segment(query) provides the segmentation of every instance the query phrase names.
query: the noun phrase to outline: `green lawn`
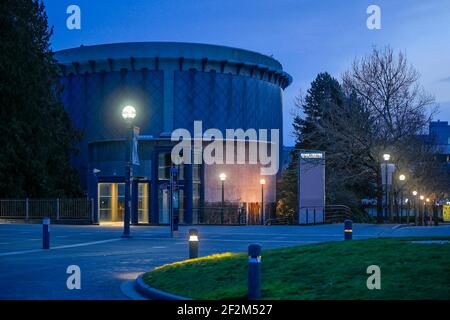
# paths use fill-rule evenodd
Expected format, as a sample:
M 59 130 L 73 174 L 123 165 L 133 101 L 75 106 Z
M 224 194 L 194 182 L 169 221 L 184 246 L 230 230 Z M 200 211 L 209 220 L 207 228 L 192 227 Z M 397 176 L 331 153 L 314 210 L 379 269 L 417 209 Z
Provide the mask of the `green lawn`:
M 450 299 L 450 244 L 412 244 L 409 239 L 379 239 L 339 242 L 334 242 L 272 250 L 263 250 L 262 259 L 262 294 L 264 299 Z M 180 295 L 197 299 L 246 299 L 247 287 L 247 258 L 245 254 L 236 254 L 228 253 L 183 261 L 163 266 L 145 274 L 144 281 L 152 287 Z M 381 269 L 381 290 L 368 290 L 366 286 L 367 277 L 366 270 L 369 265 L 378 265 Z

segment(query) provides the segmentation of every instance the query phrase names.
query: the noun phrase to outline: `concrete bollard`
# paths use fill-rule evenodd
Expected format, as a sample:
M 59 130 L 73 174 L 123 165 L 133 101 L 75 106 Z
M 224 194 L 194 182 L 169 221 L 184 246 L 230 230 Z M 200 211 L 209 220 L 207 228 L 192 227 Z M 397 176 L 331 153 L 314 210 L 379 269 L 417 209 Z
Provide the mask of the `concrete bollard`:
M 248 246 L 248 299 L 250 300 L 261 299 L 261 246 L 257 244 L 252 244 Z
M 50 247 L 50 218 L 46 217 L 44 218 L 43 219 L 43 249 L 49 249 Z
M 344 223 L 344 240 L 352 240 L 352 235 L 353 231 L 352 224 L 353 224 L 352 220 L 345 220 Z
M 190 229 L 189 232 L 189 258 L 192 259 L 198 258 L 198 249 L 199 245 L 198 240 L 198 231 L 195 229 Z

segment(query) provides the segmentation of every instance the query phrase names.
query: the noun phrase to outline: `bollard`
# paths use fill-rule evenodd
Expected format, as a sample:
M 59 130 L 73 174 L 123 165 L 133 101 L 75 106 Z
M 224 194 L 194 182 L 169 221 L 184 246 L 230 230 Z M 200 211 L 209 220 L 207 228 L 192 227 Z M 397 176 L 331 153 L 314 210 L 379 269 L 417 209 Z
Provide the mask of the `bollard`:
M 50 229 L 50 218 L 46 217 L 44 218 L 43 219 L 43 249 L 49 249 L 50 247 L 50 233 L 49 235 Z
M 193 259 L 198 258 L 198 246 L 199 248 L 198 239 L 198 231 L 195 229 L 190 229 L 189 232 L 189 259 Z
M 352 231 L 353 233 L 352 224 L 352 220 L 345 220 L 344 223 L 344 240 L 352 240 Z
M 248 299 L 250 300 L 261 299 L 261 246 L 257 244 L 252 244 L 248 246 Z

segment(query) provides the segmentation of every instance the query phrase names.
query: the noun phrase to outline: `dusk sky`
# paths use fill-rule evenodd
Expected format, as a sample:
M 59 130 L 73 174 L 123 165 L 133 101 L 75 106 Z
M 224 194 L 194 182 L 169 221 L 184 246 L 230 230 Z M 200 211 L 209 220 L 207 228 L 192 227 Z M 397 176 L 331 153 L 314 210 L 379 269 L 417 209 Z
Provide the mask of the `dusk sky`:
M 173 41 L 205 43 L 232 46 L 271 55 L 282 63 L 284 70 L 293 77 L 293 83 L 284 91 L 284 145 L 292 145 L 294 141 L 292 134 L 292 115 L 295 111 L 294 100 L 299 92 L 305 93 L 310 83 L 319 72 L 326 71 L 339 79 L 355 57 L 367 54 L 374 45 L 381 47 L 389 44 L 396 50 L 402 50 L 421 75 L 421 82 L 427 91 L 434 95 L 441 111 L 435 118 L 446 121 L 450 120 L 450 0 L 435 0 L 431 1 L 411 0 L 368 1 L 364 0 L 186 0 L 112 0 L 106 1 L 68 0 L 45 0 L 50 25 L 54 26 L 53 49 L 58 50 L 73 47 L 105 43 L 143 41 Z M 366 26 L 366 9 L 371 3 L 381 7 L 381 30 L 369 30 Z M 68 30 L 66 26 L 66 8 L 73 3 L 81 8 L 81 30 Z

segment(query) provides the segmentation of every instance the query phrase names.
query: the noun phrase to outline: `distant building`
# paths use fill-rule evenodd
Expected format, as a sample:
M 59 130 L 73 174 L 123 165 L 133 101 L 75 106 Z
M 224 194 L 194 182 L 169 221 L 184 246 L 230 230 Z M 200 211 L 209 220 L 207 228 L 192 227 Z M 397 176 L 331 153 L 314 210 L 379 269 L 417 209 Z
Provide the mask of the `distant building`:
M 443 121 L 437 120 L 439 121 L 432 121 L 429 126 L 429 142 L 433 144 L 437 147 L 439 151 L 436 155 L 436 159 L 441 162 L 447 162 L 450 166 L 450 126 L 447 121 Z

